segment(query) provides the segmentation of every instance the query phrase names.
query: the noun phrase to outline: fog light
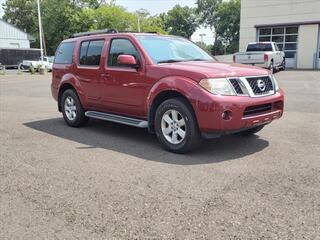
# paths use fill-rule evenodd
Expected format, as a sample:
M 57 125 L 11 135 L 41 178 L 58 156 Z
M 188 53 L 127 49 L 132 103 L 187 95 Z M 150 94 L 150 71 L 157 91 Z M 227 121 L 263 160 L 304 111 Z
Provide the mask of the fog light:
M 222 119 L 227 120 L 231 120 L 232 116 L 232 112 L 229 110 L 227 110 L 223 112 L 222 115 Z

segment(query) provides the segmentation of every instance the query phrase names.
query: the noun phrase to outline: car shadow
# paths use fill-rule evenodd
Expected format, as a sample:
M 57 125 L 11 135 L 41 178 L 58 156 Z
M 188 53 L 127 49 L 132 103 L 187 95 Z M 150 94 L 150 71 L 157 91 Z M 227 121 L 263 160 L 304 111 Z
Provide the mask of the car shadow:
M 204 141 L 200 149 L 191 153 L 182 155 L 170 153 L 162 149 L 155 136 L 151 134 L 146 130 L 114 123 L 91 119 L 88 125 L 82 128 L 72 128 L 66 125 L 62 118 L 49 119 L 24 123 L 24 125 L 32 129 L 36 130 L 58 137 L 86 145 L 78 147 L 78 149 L 98 148 L 107 149 L 134 156 L 143 159 L 171 164 L 186 165 L 216 163 L 240 158 L 261 151 L 270 144 L 265 140 L 256 135 L 248 137 L 243 137 L 232 135 L 210 140 Z

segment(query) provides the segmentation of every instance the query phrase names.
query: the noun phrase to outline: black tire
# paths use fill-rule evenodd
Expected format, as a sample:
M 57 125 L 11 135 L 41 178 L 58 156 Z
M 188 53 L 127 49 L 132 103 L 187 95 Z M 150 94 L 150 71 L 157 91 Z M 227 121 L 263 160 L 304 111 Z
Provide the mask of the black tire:
M 283 71 L 286 69 L 286 62 L 284 57 L 281 67 Z
M 259 126 L 246 130 L 242 132 L 238 133 L 238 135 L 245 136 L 250 136 L 255 134 L 260 131 L 264 128 L 264 125 L 260 125 L 262 126 Z
M 270 70 L 272 74 L 276 72 L 275 71 L 273 60 L 272 59 L 269 67 L 269 71 Z
M 85 116 L 85 112 L 82 106 L 78 96 L 76 92 L 75 91 L 71 89 L 67 89 L 67 90 L 63 92 L 61 100 L 61 106 L 63 117 L 65 121 L 69 126 L 74 127 L 79 127 L 83 126 L 87 124 L 89 118 Z M 74 100 L 74 104 L 76 108 L 76 115 L 74 119 L 70 119 L 67 115 L 67 113 L 65 107 L 66 100 L 68 97 L 68 99 L 72 98 Z
M 200 146 L 201 142 L 201 135 L 197 123 L 196 118 L 194 115 L 193 110 L 189 104 L 182 98 L 172 98 L 174 99 L 169 99 L 163 102 L 158 108 L 156 112 L 155 121 L 155 132 L 159 141 L 165 149 L 171 152 L 178 153 L 180 154 L 189 152 L 195 149 Z M 174 144 L 168 141 L 162 130 L 162 126 L 163 116 L 172 110 L 177 111 L 181 121 L 183 119 L 185 124 L 182 128 L 184 129 L 185 133 L 185 137 L 180 139 L 181 142 Z

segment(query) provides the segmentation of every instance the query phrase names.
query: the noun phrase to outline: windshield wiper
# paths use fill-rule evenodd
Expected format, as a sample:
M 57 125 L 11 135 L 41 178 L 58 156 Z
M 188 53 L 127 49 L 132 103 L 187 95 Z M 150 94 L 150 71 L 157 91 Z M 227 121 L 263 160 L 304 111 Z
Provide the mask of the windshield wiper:
M 181 62 L 185 60 L 170 59 L 166 60 L 158 61 L 158 65 L 160 63 L 170 63 Z
M 203 59 L 197 58 L 195 59 L 189 59 L 185 61 L 208 61 L 208 59 Z

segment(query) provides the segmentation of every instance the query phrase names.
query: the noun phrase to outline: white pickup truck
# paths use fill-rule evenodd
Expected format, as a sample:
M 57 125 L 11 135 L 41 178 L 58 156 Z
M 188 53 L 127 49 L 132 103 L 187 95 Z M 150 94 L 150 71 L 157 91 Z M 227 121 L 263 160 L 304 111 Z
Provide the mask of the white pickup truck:
M 254 42 L 248 44 L 247 47 L 246 52 L 242 53 L 236 53 L 233 57 L 233 62 L 244 64 L 248 64 L 265 68 L 269 69 L 273 72 L 276 70 L 285 69 L 285 56 L 284 52 L 279 50 L 277 45 L 273 42 Z
M 30 69 L 30 67 L 32 67 L 36 70 L 39 65 L 43 64 L 43 65 L 48 71 L 52 71 L 52 68 L 54 57 L 44 57 L 42 63 L 40 58 L 38 61 L 27 60 L 23 60 L 20 66 L 23 69 Z

